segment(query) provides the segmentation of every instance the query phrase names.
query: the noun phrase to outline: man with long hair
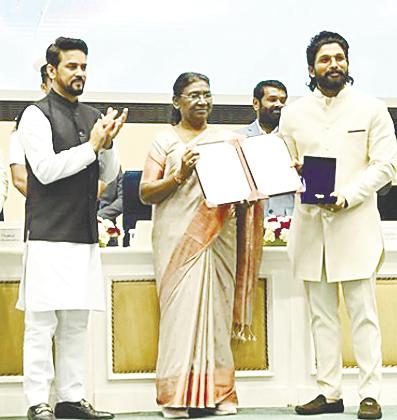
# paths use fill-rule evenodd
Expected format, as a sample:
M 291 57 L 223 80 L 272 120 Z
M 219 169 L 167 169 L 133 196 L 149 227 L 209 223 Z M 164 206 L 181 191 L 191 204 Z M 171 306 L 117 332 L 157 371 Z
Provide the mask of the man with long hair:
M 324 31 L 313 37 L 307 49 L 307 59 L 312 93 L 292 103 L 283 110 L 280 122 L 280 131 L 297 163 L 302 161 L 304 156 L 336 157 L 336 174 L 335 191 L 331 194 L 335 204 L 303 204 L 297 199 L 288 244 L 294 275 L 304 282 L 311 314 L 311 324 L 314 340 L 317 371 L 317 381 L 321 394 L 311 402 L 296 407 L 296 413 L 306 415 L 324 413 L 339 413 L 345 411 L 341 396 L 342 364 L 341 326 L 338 311 L 338 289 L 340 284 L 350 317 L 354 351 L 359 370 L 359 383 L 358 390 L 361 401 L 357 418 L 366 419 L 380 419 L 382 414 L 379 402 L 382 363 L 381 350 L 381 340 L 375 296 L 376 272 L 383 258 L 384 251 L 379 214 L 377 208 L 376 191 L 391 180 L 396 173 L 397 157 L 397 144 L 392 120 L 384 103 L 358 91 L 351 86 L 353 80 L 349 73 L 349 44 L 340 34 Z

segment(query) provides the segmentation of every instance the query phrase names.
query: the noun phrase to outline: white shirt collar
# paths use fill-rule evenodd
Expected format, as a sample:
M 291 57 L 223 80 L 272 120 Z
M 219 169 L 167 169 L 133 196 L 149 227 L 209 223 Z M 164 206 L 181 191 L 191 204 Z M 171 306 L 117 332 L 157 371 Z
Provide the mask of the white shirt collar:
M 349 92 L 351 88 L 352 87 L 348 84 L 346 84 L 342 90 L 334 97 L 330 97 L 326 96 L 317 88 L 313 91 L 313 94 L 318 98 L 323 100 L 327 102 L 331 102 L 337 99 L 340 99 L 345 97 Z
M 265 135 L 269 133 L 267 133 L 265 132 L 260 125 L 259 121 L 257 118 L 255 121 L 259 131 L 262 135 Z M 278 132 L 278 126 L 270 133 L 270 134 L 274 134 Z

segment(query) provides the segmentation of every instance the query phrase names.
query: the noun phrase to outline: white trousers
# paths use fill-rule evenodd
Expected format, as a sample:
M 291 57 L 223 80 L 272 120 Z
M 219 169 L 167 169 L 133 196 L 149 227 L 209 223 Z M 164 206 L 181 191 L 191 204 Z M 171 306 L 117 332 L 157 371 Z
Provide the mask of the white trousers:
M 87 329 L 89 314 L 89 310 L 61 310 L 57 311 L 34 312 L 26 310 L 25 317 L 24 350 L 23 354 L 24 372 L 24 391 L 29 407 L 42 403 L 48 403 L 51 385 L 55 377 L 55 386 L 57 401 L 67 401 L 76 402 L 84 398 L 84 382 L 86 353 Z M 55 376 L 52 350 L 53 346 L 53 336 L 55 347 Z
M 375 295 L 376 280 L 374 275 L 371 279 L 367 279 L 341 282 L 342 288 L 347 309 L 350 319 L 354 354 L 359 370 L 359 378 L 358 391 L 361 399 L 368 397 L 378 399 L 380 394 L 382 361 L 381 348 L 381 337 Z M 321 392 L 326 398 L 339 399 L 342 393 L 341 389 L 342 375 L 342 338 L 341 325 L 338 313 L 338 283 L 327 283 L 324 274 L 321 282 L 304 281 L 311 314 L 311 323 L 316 355 L 317 369 L 317 381 Z

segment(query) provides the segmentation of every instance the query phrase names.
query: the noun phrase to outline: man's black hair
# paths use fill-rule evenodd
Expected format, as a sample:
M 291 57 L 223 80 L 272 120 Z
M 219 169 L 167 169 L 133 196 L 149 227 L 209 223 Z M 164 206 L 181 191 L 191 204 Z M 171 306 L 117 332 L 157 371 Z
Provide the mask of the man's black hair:
M 43 84 L 47 84 L 46 83 L 49 78 L 49 76 L 47 72 L 47 63 L 42 66 L 41 65 L 40 71 L 41 79 Z
M 339 33 L 327 31 L 323 31 L 312 37 L 308 46 L 306 50 L 307 62 L 309 66 L 314 67 L 315 59 L 318 52 L 320 48 L 324 45 L 333 43 L 337 43 L 341 47 L 344 52 L 347 62 L 349 62 L 348 53 L 349 49 L 349 45 L 345 38 L 343 38 Z M 310 76 L 310 81 L 308 85 L 312 92 L 317 86 L 317 82 L 315 77 Z M 352 84 L 355 82 L 351 76 L 347 75 L 346 81 Z
M 259 101 L 263 98 L 264 94 L 264 88 L 267 86 L 277 88 L 283 90 L 286 94 L 288 97 L 288 94 L 286 86 L 281 82 L 277 80 L 266 80 L 258 83 L 255 87 L 253 93 L 253 97 L 259 100 Z
M 48 47 L 46 53 L 46 58 L 47 62 L 55 67 L 57 67 L 61 59 L 60 56 L 60 52 L 63 51 L 78 50 L 82 51 L 86 55 L 88 55 L 88 48 L 86 44 L 83 40 L 79 39 L 62 37 L 60 37 L 55 40 L 55 42 Z

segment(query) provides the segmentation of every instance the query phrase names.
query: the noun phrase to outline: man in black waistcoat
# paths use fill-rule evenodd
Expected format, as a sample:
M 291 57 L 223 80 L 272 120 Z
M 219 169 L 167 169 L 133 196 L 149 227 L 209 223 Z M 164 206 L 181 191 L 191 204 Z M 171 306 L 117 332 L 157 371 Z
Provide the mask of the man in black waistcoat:
M 29 405 L 28 420 L 52 420 L 56 418 L 109 419 L 113 417 L 112 413 L 96 411 L 84 398 L 85 347 L 89 310 L 105 310 L 104 288 L 98 244 L 98 233 L 96 211 L 98 178 L 107 183 L 116 178 L 120 166 L 112 147 L 112 141 L 127 118 L 127 109 L 117 118 L 117 112 L 110 108 L 105 116 L 92 107 L 78 102 L 78 96 L 82 94 L 86 80 L 87 46 L 83 40 L 60 37 L 47 50 L 47 70 L 52 82 L 52 90 L 46 97 L 24 111 L 18 130 L 26 156 L 26 166 L 28 175 L 25 228 L 26 243 L 24 277 L 21 282 L 17 308 L 25 311 L 24 362 L 24 391 Z M 48 403 L 50 387 L 55 377 L 57 402 L 54 412 Z M 56 376 L 53 367 L 52 341 L 53 337 L 56 350 L 55 354 Z

